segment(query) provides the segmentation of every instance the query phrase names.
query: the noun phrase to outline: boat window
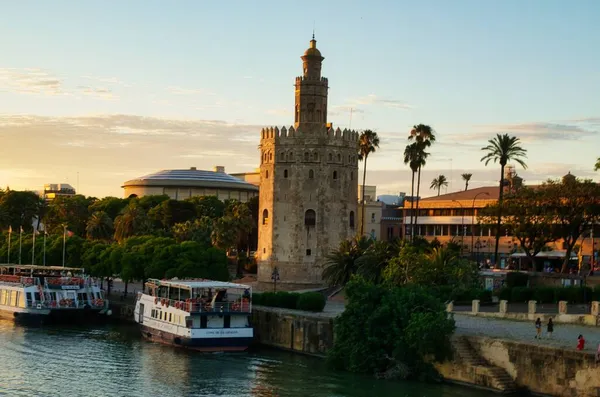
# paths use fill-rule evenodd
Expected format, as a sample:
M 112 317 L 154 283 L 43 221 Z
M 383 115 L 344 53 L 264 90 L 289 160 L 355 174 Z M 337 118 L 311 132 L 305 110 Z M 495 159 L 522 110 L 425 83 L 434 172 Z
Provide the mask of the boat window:
M 40 300 L 41 302 L 41 297 L 39 292 L 35 292 L 34 295 L 35 301 L 39 302 Z
M 167 321 L 172 322 L 172 313 L 169 313 L 169 320 Z
M 12 292 L 11 290 L 11 305 L 13 306 L 17 306 L 18 304 L 18 292 L 13 290 Z

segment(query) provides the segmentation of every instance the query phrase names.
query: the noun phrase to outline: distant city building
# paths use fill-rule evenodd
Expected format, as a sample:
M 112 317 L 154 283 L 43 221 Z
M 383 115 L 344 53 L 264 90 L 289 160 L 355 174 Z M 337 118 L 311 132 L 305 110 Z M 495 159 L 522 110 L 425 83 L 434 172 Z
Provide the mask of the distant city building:
M 365 218 L 363 235 L 377 240 L 380 239 L 381 231 L 381 219 L 383 206 L 383 202 L 376 201 L 376 186 L 370 185 L 365 185 L 365 195 L 364 212 Z M 359 232 L 363 223 L 362 216 L 363 207 L 362 194 L 362 185 L 358 185 L 358 206 Z
M 237 173 L 229 174 L 232 176 L 247 182 L 256 186 L 260 186 L 260 168 L 257 168 L 256 170 L 252 172 L 241 173 Z
M 403 206 L 404 202 L 406 198 L 406 193 L 402 192 L 401 192 L 397 195 L 378 195 L 377 200 L 382 202 L 388 206 Z
M 287 285 L 290 289 L 323 284 L 322 273 L 326 257 L 343 241 L 356 235 L 357 220 L 357 193 L 358 167 L 357 144 L 359 135 L 356 131 L 336 129 L 327 121 L 328 80 L 320 75 L 323 58 L 313 38 L 303 56 L 303 75 L 295 79 L 294 127 L 265 128 L 261 131 L 260 158 L 259 238 L 257 255 L 259 283 L 272 283 L 273 277 L 277 277 L 278 285 Z
M 42 196 L 45 200 L 50 201 L 60 196 L 65 196 L 67 197 L 76 195 L 76 191 L 72 186 L 68 184 L 63 183 L 61 184 L 45 184 Z
M 365 200 L 368 202 L 377 201 L 376 190 L 376 186 L 370 185 L 366 185 L 364 186 L 365 194 Z M 358 198 L 359 202 L 362 202 L 363 197 L 362 196 L 363 192 L 362 194 L 363 187 L 360 183 L 358 186 Z
M 221 200 L 234 199 L 244 202 L 258 195 L 258 187 L 252 184 L 225 173 L 224 167 L 216 166 L 213 171 L 198 170 L 194 167 L 181 170 L 165 170 L 127 181 L 122 187 L 124 191 L 124 197 L 141 197 L 151 195 L 168 195 L 171 199 L 182 200 L 196 196 L 216 196 Z

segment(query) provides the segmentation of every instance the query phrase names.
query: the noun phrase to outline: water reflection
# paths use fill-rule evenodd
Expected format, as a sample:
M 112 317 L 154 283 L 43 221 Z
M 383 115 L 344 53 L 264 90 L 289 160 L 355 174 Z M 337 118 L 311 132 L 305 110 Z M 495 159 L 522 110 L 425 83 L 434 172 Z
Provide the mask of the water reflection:
M 261 350 L 237 354 L 204 354 L 177 349 L 141 340 L 137 329 L 130 327 L 102 327 L 98 328 L 66 327 L 24 328 L 3 320 L 0 324 L 0 362 L 11 364 L 3 366 L 0 395 L 19 396 L 144 396 L 158 395 L 168 397 L 182 396 L 281 397 L 335 397 L 394 396 L 479 397 L 493 394 L 454 387 L 413 383 L 377 381 L 371 378 L 328 370 L 322 360 L 271 350 Z

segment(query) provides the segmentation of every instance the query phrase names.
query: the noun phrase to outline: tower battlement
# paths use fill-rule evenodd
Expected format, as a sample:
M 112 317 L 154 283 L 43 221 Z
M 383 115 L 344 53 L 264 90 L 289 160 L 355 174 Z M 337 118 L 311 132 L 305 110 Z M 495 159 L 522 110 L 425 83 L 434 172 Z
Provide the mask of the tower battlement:
M 322 77 L 319 79 L 314 79 L 303 76 L 297 76 L 296 79 L 296 85 L 298 85 L 305 81 L 310 82 L 319 81 L 325 83 L 326 86 L 328 83 L 328 78 L 324 77 Z
M 348 146 L 357 144 L 359 137 L 359 133 L 354 130 L 336 128 L 323 126 L 319 128 L 304 128 L 300 127 L 296 129 L 291 125 L 288 129 L 284 126 L 280 129 L 277 127 L 266 127 L 261 130 L 261 145 L 264 143 L 276 143 L 294 142 L 299 138 L 326 138 L 331 144 Z

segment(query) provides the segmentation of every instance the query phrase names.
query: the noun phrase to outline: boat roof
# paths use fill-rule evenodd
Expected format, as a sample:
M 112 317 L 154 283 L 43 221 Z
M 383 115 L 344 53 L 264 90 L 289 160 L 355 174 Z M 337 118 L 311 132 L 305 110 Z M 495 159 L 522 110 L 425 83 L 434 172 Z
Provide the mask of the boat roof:
M 206 279 L 194 280 L 165 280 L 149 279 L 146 284 L 154 284 L 158 286 L 167 286 L 175 288 L 183 288 L 187 289 L 196 288 L 232 288 L 247 289 L 251 288 L 249 285 L 234 283 L 210 280 Z
M 67 267 L 57 266 L 49 266 L 29 265 L 7 264 L 0 264 L 0 268 L 15 268 L 29 270 L 38 270 L 69 271 L 84 271 L 84 268 Z

